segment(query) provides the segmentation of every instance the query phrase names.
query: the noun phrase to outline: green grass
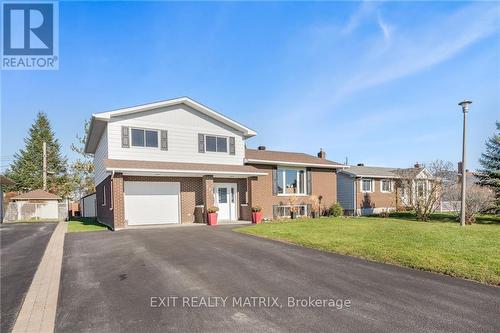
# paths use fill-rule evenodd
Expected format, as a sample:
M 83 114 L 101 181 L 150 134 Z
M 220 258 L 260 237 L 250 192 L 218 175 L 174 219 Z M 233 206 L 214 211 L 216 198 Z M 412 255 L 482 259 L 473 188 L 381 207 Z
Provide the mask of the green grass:
M 101 224 L 94 218 L 89 218 L 75 217 L 70 220 L 68 226 L 68 232 L 79 232 L 94 231 L 107 230 L 109 229 L 105 226 Z
M 496 285 L 500 285 L 500 218 L 496 216 L 481 216 L 480 223 L 462 228 L 451 214 L 436 214 L 431 222 L 416 222 L 411 214 L 401 214 L 396 217 L 386 218 L 373 217 L 304 219 L 285 222 L 273 222 L 236 229 L 240 232 L 280 240 L 304 246 L 368 259 L 376 261 L 400 265 L 418 269 L 436 272 Z

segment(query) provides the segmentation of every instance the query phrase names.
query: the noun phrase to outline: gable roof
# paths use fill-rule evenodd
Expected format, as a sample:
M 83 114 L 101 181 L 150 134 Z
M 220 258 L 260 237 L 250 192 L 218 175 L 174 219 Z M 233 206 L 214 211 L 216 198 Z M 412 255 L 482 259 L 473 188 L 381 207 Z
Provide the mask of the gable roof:
M 245 162 L 249 164 L 281 164 L 303 166 L 309 166 L 327 168 L 342 168 L 347 166 L 340 163 L 303 153 L 291 152 L 275 151 L 267 150 L 249 149 L 247 148 L 245 152 Z
M 415 168 L 400 168 L 382 167 L 360 166 L 352 166 L 348 169 L 342 170 L 339 172 L 345 173 L 353 177 L 362 177 L 385 178 L 401 178 L 402 175 L 404 175 L 411 178 L 415 177 L 424 171 L 428 173 L 427 169 L 423 167 Z M 426 175 L 430 177 L 430 174 Z
M 62 198 L 54 194 L 38 189 L 39 190 L 35 190 L 25 193 L 19 195 L 11 198 L 11 200 L 61 200 Z
M 182 104 L 186 105 L 242 133 L 247 138 L 257 135 L 255 131 L 204 105 L 188 97 L 181 97 L 172 99 L 145 104 L 94 114 L 92 116 L 86 143 L 85 148 L 85 153 L 94 153 L 96 149 L 99 140 L 105 128 L 105 125 L 111 118 L 131 114 Z

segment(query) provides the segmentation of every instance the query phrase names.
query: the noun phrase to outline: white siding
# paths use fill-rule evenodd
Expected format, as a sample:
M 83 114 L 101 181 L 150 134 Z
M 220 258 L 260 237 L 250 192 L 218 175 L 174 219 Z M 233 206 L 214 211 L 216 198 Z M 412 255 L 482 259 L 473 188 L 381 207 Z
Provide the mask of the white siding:
M 235 130 L 185 105 L 178 105 L 114 118 L 108 122 L 109 148 L 109 159 L 116 159 L 155 161 L 201 163 L 242 165 L 244 158 L 244 141 L 242 133 Z M 147 148 L 139 147 L 121 148 L 121 126 L 161 130 L 168 130 L 168 151 L 164 151 L 157 148 Z M 228 153 L 216 153 L 210 152 L 198 153 L 198 133 L 209 134 L 231 137 L 235 137 L 235 156 Z
M 338 201 L 344 209 L 350 210 L 354 209 L 354 179 L 349 176 L 339 172 L 337 175 L 337 197 Z
M 107 176 L 103 160 L 108 158 L 108 142 L 107 127 L 103 133 L 101 137 L 95 152 L 94 157 L 94 180 L 96 185 L 100 184 Z

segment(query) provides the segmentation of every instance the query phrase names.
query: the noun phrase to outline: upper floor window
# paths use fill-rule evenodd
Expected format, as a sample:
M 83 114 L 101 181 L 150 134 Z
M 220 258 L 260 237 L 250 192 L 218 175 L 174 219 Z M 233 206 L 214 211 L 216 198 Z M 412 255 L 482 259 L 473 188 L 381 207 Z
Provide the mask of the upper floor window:
M 132 146 L 137 147 L 145 147 L 158 148 L 158 131 L 154 130 L 149 130 L 132 128 L 131 131 Z
M 305 177 L 305 170 L 297 169 L 281 169 L 281 168 L 277 170 L 276 184 L 277 194 L 284 195 L 306 194 Z
M 361 182 L 361 188 L 362 192 L 373 192 L 372 179 L 362 179 Z
M 208 152 L 223 152 L 227 153 L 228 149 L 227 137 L 221 137 L 217 136 L 205 135 L 205 150 Z
M 392 183 L 390 179 L 382 179 L 381 182 L 381 192 L 391 192 L 392 190 Z

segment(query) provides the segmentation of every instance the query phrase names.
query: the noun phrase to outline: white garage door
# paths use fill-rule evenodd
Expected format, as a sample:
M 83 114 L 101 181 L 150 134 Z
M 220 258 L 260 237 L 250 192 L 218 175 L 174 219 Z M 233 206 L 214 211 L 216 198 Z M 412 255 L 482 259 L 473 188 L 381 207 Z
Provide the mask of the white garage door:
M 180 197 L 180 184 L 175 182 L 141 182 L 125 181 L 124 186 L 124 196 L 125 220 L 127 220 L 129 225 L 163 224 L 180 223 L 179 215 Z

